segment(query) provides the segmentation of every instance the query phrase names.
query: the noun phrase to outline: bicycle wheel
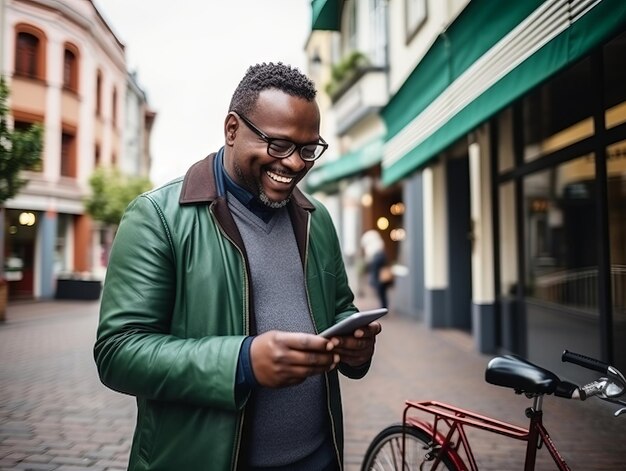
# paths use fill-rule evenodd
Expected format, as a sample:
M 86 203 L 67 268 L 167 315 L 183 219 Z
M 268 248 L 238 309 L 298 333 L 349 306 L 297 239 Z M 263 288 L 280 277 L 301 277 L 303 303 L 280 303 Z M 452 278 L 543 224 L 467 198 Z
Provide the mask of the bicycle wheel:
M 405 463 L 402 467 L 402 437 L 404 427 L 400 424 L 387 427 L 376 436 L 369 446 L 364 458 L 361 471 L 375 471 L 400 470 L 405 471 L 445 470 L 454 471 L 458 470 L 447 452 L 435 468 L 433 466 L 434 458 L 436 453 L 431 445 L 431 436 L 426 431 L 413 427 L 405 427 L 406 439 Z

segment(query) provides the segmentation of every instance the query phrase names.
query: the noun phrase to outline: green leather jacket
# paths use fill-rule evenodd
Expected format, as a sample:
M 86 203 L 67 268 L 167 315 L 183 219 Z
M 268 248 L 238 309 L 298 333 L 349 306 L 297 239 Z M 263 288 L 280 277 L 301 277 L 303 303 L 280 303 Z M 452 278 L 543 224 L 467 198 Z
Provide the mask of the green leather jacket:
M 137 397 L 138 415 L 129 464 L 129 470 L 227 470 L 243 467 L 240 458 L 248 398 L 235 395 L 235 378 L 241 344 L 246 335 L 254 334 L 254 315 L 246 251 L 224 197 L 218 194 L 213 169 L 215 154 L 190 167 L 186 176 L 136 198 L 128 207 L 115 237 L 104 287 L 94 354 L 101 380 L 108 387 Z M 356 310 L 348 283 L 336 234 L 329 214 L 319 202 L 309 199 L 296 189 L 288 206 L 306 275 L 306 292 L 315 327 L 319 332 Z M 328 407 L 338 460 L 343 461 L 343 429 L 338 374 L 334 371 L 325 375 Z M 367 369 L 353 369 L 343 365 L 338 369 L 351 378 L 363 377 Z

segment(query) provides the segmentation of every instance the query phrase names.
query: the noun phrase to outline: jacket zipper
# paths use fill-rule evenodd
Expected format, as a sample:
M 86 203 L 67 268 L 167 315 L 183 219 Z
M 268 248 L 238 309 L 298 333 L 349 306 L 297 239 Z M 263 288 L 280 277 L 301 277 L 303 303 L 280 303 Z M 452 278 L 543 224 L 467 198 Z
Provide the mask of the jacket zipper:
M 305 289 L 310 316 L 316 333 L 318 332 L 318 329 L 314 317 L 309 294 L 307 271 L 309 250 L 310 230 L 311 215 L 310 212 L 307 216 L 307 224 L 306 239 L 304 263 L 304 271 Z M 340 455 L 336 437 L 335 423 L 333 417 L 330 401 L 330 394 L 328 373 L 324 373 L 325 378 L 326 398 L 327 407 L 330 421 L 333 443 L 339 468 L 341 471 L 343 468 L 342 461 Z
M 249 317 L 249 285 L 248 274 L 246 269 L 244 255 L 240 248 L 225 231 L 213 211 L 211 206 L 209 206 L 209 210 L 220 232 L 236 249 L 239 253 L 243 262 L 244 284 L 244 304 L 245 308 L 244 331 L 245 335 L 249 335 L 250 326 Z M 245 406 L 243 411 L 241 412 L 237 431 L 235 438 L 235 446 L 231 460 L 232 466 L 231 468 L 233 471 L 237 469 L 240 450 L 244 418 L 245 416 Z

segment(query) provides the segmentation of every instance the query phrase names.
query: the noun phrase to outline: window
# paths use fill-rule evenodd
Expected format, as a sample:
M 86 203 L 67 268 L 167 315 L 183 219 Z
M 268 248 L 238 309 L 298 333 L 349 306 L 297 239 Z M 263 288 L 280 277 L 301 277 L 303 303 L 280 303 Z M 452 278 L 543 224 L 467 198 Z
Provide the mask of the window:
M 38 76 L 37 60 L 39 48 L 39 42 L 38 38 L 28 33 L 18 33 L 17 41 L 16 60 L 16 65 L 15 69 L 16 74 L 28 77 L 35 78 Z
M 358 16 L 357 0 L 348 1 L 346 7 L 347 15 L 345 33 L 343 40 L 343 52 L 346 54 L 352 51 L 357 50 L 358 42 L 357 23 L 358 25 Z
M 383 67 L 387 65 L 386 49 L 387 41 L 387 24 L 386 1 L 382 0 L 370 0 L 370 15 L 372 39 L 370 56 L 373 64 L 379 66 Z
M 598 272 L 597 231 L 594 223 L 596 210 L 595 157 L 590 154 L 528 176 L 524 179 L 525 235 L 526 248 L 527 290 L 532 297 L 553 303 L 595 312 L 598 308 Z
M 525 149 L 523 158 L 527 161 L 532 161 L 547 153 L 562 149 L 574 143 L 593 135 L 595 131 L 592 117 L 594 94 L 589 92 L 589 85 L 592 81 L 592 72 L 590 59 L 586 58 L 566 70 L 524 97 L 523 102 L 524 124 L 525 129 L 524 140 Z M 570 97 L 576 97 L 575 101 Z
M 607 146 L 606 151 L 607 181 L 607 210 L 610 263 L 609 276 L 611 291 L 613 346 L 614 365 L 623 371 L 626 369 L 626 141 L 621 136 L 618 141 Z M 604 83 L 607 130 L 626 123 L 626 91 L 623 84 L 626 77 L 626 33 L 622 33 L 603 48 L 604 60 Z
M 78 91 L 78 49 L 73 45 L 66 42 L 64 52 L 63 84 L 63 88 L 76 92 Z
M 97 144 L 96 143 L 94 150 L 94 165 L 96 168 L 100 166 L 101 164 L 101 157 L 100 146 Z
M 61 151 L 61 176 L 72 178 L 76 178 L 77 174 L 75 141 L 75 137 L 74 135 L 64 131 L 62 134 Z
M 102 103 L 101 99 L 102 91 L 102 73 L 99 69 L 97 72 L 96 83 L 96 114 L 97 116 L 101 116 L 102 112 Z
M 405 0 L 406 38 L 407 43 L 413 38 L 426 19 L 426 0 Z
M 46 72 L 45 67 L 46 37 L 42 30 L 28 24 L 21 23 L 15 26 L 15 75 L 40 80 L 45 80 Z
M 116 126 L 117 122 L 117 91 L 115 87 L 113 88 L 112 97 L 112 123 L 114 127 Z
M 69 237 L 71 226 L 71 216 L 67 214 L 58 214 L 57 225 L 57 232 L 55 241 L 54 260 L 53 270 L 55 275 L 66 273 L 69 271 Z

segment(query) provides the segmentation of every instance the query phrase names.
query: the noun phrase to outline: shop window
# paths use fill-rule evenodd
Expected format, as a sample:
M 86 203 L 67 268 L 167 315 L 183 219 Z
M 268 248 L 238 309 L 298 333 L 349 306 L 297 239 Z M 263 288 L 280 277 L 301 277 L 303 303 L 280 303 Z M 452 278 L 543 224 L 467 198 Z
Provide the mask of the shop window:
M 610 278 L 613 319 L 613 338 L 615 366 L 623 371 L 626 367 L 626 141 L 621 141 L 607 148 L 607 191 L 608 197 L 607 208 L 609 231 L 610 271 Z
M 57 232 L 55 241 L 54 262 L 53 270 L 55 275 L 66 273 L 70 271 L 69 258 L 69 249 L 68 245 L 70 239 L 69 235 L 71 226 L 71 216 L 66 214 L 58 214 L 57 223 Z
M 76 149 L 75 136 L 67 132 L 62 132 L 61 153 L 61 176 L 65 177 L 76 178 L 77 174 L 76 155 Z
M 66 42 L 64 52 L 63 86 L 63 87 L 74 92 L 78 92 L 78 49 L 73 45 Z
M 592 83 L 591 74 L 591 61 L 587 58 L 572 66 L 551 80 L 525 96 L 522 102 L 523 111 L 524 137 L 524 161 L 531 161 L 545 154 L 559 150 L 594 134 L 593 113 L 594 94 L 589 92 Z
M 534 299 L 595 313 L 598 307 L 598 238 L 596 211 L 597 195 L 595 177 L 595 158 L 591 155 L 578 158 L 524 178 L 524 202 L 526 258 L 526 285 L 527 295 Z
M 36 241 L 38 232 L 40 213 L 33 211 L 6 209 L 6 236 L 4 248 L 5 252 L 4 267 L 4 274 L 9 286 L 9 299 L 28 299 L 33 297 L 34 289 Z
M 32 79 L 45 80 L 45 70 L 46 38 L 44 32 L 35 27 L 27 24 L 18 24 L 15 29 L 16 33 L 15 40 L 15 75 Z

